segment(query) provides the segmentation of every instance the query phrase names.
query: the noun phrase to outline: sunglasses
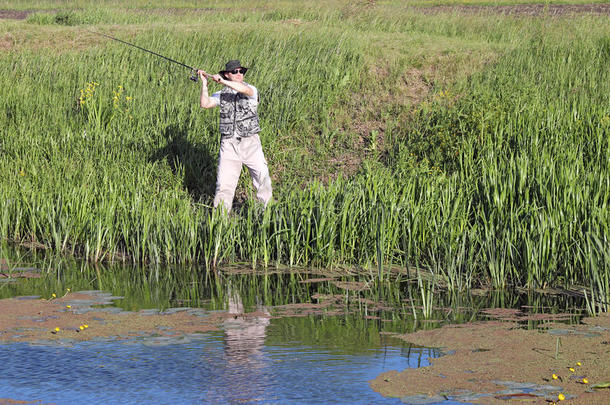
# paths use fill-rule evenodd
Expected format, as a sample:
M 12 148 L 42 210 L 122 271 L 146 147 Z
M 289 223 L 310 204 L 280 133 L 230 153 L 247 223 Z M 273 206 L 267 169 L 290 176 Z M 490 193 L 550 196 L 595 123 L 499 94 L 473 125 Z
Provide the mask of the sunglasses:
M 235 70 L 230 71 L 230 73 L 235 74 L 237 74 L 242 73 L 240 74 L 245 74 L 246 70 L 247 69 L 239 68 L 237 69 L 233 69 Z

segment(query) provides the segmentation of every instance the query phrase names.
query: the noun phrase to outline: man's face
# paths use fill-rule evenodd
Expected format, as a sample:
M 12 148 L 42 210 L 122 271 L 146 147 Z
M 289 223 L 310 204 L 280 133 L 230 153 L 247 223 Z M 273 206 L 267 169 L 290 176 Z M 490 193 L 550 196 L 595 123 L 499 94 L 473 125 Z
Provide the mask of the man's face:
M 229 81 L 243 82 L 245 69 L 244 69 L 240 67 L 233 70 L 225 73 L 225 74 Z

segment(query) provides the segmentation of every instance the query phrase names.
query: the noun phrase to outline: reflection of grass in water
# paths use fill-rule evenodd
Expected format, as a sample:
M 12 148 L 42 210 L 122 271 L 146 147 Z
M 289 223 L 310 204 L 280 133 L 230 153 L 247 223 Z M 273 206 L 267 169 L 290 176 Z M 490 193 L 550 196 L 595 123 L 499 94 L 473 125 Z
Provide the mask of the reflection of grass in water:
M 317 316 L 274 319 L 266 340 L 268 344 L 290 341 L 299 341 L 306 345 L 329 347 L 346 354 L 353 354 L 382 346 L 389 338 L 381 335 L 378 323 L 373 320 L 368 320 L 356 315 L 338 317 L 321 317 Z M 409 330 L 408 326 L 401 326 L 395 325 L 382 330 L 386 332 L 404 333 Z
M 241 295 L 246 311 L 253 310 L 261 304 L 268 307 L 285 306 L 278 314 L 290 314 L 303 315 L 299 305 L 292 306 L 288 304 L 312 303 L 304 311 L 318 316 L 330 313 L 358 314 L 378 318 L 381 327 L 410 327 L 417 320 L 417 316 L 413 316 L 412 309 L 425 318 L 450 323 L 457 323 L 490 318 L 479 312 L 485 308 L 520 308 L 525 305 L 524 313 L 539 314 L 550 314 L 560 312 L 575 314 L 568 322 L 577 321 L 585 302 L 581 299 L 561 294 L 557 295 L 518 291 L 481 291 L 476 294 L 451 292 L 441 288 L 428 278 L 420 277 L 421 283 L 432 283 L 435 287 L 422 296 L 417 280 L 403 281 L 393 278 L 384 282 L 360 276 L 352 277 L 345 276 L 313 283 L 302 283 L 303 275 L 293 274 L 253 275 L 229 275 L 218 280 L 218 300 L 215 305 L 222 309 L 226 302 L 226 297 L 222 286 L 229 285 Z M 534 327 L 546 321 L 524 319 L 528 327 Z M 417 327 L 431 327 L 430 323 L 420 323 Z M 355 285 L 368 287 L 354 289 Z M 333 305 L 326 305 L 329 301 Z
M 201 306 L 200 297 L 205 295 L 206 284 L 200 283 L 198 276 L 188 267 L 175 266 L 169 272 L 170 266 L 135 266 L 116 263 L 112 264 L 95 265 L 74 259 L 34 253 L 0 246 L 0 251 L 12 265 L 34 267 L 40 270 L 42 278 L 20 280 L 15 284 L 0 285 L 0 298 L 5 298 L 23 295 L 39 295 L 43 297 L 62 296 L 69 288 L 72 293 L 81 290 L 102 290 L 125 298 L 114 301 L 117 306 L 127 310 L 137 310 L 147 308 L 156 308 L 163 309 L 175 305 L 184 305 Z M 183 301 L 178 304 L 177 299 Z
M 491 318 L 480 310 L 486 308 L 518 308 L 529 306 L 524 311 L 532 314 L 565 312 L 574 313 L 574 308 L 582 308 L 585 303 L 564 295 L 545 295 L 532 292 L 483 291 L 468 293 L 448 292 L 437 285 L 423 297 L 416 278 L 388 276 L 382 281 L 375 277 L 358 275 L 344 276 L 334 273 L 332 277 L 320 277 L 319 270 L 313 273 L 243 274 L 226 274 L 222 272 L 201 279 L 193 266 L 154 266 L 94 265 L 59 257 L 16 253 L 13 249 L 1 248 L 2 256 L 9 258 L 9 263 L 42 268 L 43 278 L 25 280 L 15 284 L 0 285 L 0 298 L 22 295 L 40 295 L 48 299 L 54 292 L 59 298 L 69 287 L 71 291 L 100 289 L 126 298 L 114 302 L 126 311 L 153 308 L 163 309 L 176 306 L 201 307 L 214 310 L 226 310 L 230 292 L 238 295 L 247 313 L 265 307 L 275 316 L 294 319 L 279 322 L 280 328 L 301 328 L 324 323 L 329 330 L 325 332 L 321 329 L 319 339 L 325 339 L 324 334 L 352 334 L 346 330 L 354 329 L 352 346 L 359 346 L 358 340 L 372 344 L 380 341 L 379 333 L 404 333 L 416 330 L 435 328 L 446 323 L 458 323 Z M 525 319 L 519 322 L 525 327 L 533 328 L 543 325 L 545 321 Z M 576 312 L 573 318 L 561 322 L 576 322 L 580 313 Z M 310 304 L 306 310 L 299 309 L 301 302 Z M 427 278 L 419 277 L 424 284 L 432 282 Z M 302 282 L 314 278 L 318 282 Z M 305 330 L 296 333 L 311 333 Z

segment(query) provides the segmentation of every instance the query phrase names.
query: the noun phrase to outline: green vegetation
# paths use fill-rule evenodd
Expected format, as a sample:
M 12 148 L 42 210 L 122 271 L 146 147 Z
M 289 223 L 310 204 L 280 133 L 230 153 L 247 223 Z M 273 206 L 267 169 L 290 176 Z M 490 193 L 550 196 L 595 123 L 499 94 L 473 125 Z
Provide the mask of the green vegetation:
M 458 290 L 480 285 L 537 287 L 579 285 L 587 289 L 592 309 L 607 310 L 610 300 L 610 136 L 610 27 L 607 16 L 521 17 L 445 13 L 425 14 L 396 2 L 283 3 L 244 10 L 227 9 L 231 2 L 210 2 L 210 9 L 190 10 L 196 3 L 167 1 L 165 13 L 134 1 L 128 8 L 109 2 L 104 11 L 85 1 L 75 11 L 53 2 L 40 2 L 37 8 L 46 10 L 23 21 L 0 21 L 5 32 L 0 59 L 0 196 L 0 237 L 98 261 L 204 263 L 206 267 L 242 261 L 256 266 L 359 266 L 364 274 L 379 273 L 380 280 L 392 265 L 408 266 L 436 276 L 451 289 Z M 214 72 L 229 58 L 238 57 L 251 68 L 247 80 L 260 88 L 262 137 L 274 179 L 276 201 L 263 212 L 253 201 L 245 172 L 234 215 L 227 219 L 210 209 L 218 141 L 216 114 L 198 109 L 199 86 L 188 80 L 188 71 L 149 55 L 94 35 L 83 28 L 107 32 L 173 58 Z

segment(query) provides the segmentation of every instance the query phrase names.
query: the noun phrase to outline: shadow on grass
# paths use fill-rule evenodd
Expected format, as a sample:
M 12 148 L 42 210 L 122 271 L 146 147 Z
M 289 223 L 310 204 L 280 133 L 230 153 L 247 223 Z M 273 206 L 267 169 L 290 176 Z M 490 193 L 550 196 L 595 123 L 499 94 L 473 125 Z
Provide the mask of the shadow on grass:
M 188 139 L 188 129 L 177 125 L 170 125 L 164 131 L 163 136 L 167 141 L 166 146 L 156 151 L 150 158 L 151 161 L 157 161 L 166 160 L 170 166 L 174 174 L 183 176 L 183 184 L 186 188 L 193 199 L 204 202 L 208 202 L 212 200 L 215 190 L 217 158 L 211 151 L 210 146 L 203 143 L 194 143 Z

